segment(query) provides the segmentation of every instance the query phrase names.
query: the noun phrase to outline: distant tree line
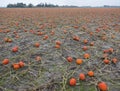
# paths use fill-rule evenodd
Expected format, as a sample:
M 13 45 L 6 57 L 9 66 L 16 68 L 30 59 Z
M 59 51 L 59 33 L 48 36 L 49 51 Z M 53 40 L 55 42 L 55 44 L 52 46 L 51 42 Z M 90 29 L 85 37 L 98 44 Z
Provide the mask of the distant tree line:
M 120 6 L 113 6 L 105 5 L 102 7 L 109 8 L 120 8 Z
M 40 7 L 58 7 L 69 8 L 73 7 L 71 8 L 77 7 L 79 6 L 74 6 L 70 5 L 69 7 L 69 5 L 65 5 L 61 6 L 52 4 L 44 3 L 40 3 L 36 5 L 31 4 L 31 3 L 27 5 L 23 3 L 18 3 L 16 4 L 9 4 L 8 3 L 7 8 L 33 8 L 37 7 L 35 8 Z M 120 6 L 113 6 L 106 5 L 102 6 L 95 6 L 98 8 L 120 8 Z M 93 8 L 95 7 L 87 6 L 80 6 L 80 8 Z
M 27 8 L 40 7 L 60 7 L 57 5 L 44 3 L 37 4 L 35 7 L 32 3 L 31 5 L 31 3 L 27 5 L 23 3 L 19 3 L 15 4 L 9 4 L 8 3 L 7 8 Z
M 20 8 L 18 7 L 22 8 L 25 8 L 27 5 L 23 3 L 19 3 L 15 4 L 9 4 L 8 3 L 7 8 Z

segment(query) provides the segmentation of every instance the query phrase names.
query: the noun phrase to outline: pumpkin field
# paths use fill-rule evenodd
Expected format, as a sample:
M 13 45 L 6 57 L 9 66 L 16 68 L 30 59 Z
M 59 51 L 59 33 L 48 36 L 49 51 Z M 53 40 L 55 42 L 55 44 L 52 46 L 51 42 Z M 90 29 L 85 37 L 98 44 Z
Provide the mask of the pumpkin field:
M 120 8 L 0 8 L 0 91 L 120 91 Z

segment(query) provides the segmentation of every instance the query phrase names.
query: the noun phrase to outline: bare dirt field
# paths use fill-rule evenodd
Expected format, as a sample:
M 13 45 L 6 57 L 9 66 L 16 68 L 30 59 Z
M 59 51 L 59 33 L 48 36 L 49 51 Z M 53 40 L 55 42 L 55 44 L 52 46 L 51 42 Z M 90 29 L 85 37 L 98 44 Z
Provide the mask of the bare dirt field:
M 1 8 L 0 11 L 0 91 L 120 91 L 120 8 L 13 8 L 15 9 L 9 8 Z

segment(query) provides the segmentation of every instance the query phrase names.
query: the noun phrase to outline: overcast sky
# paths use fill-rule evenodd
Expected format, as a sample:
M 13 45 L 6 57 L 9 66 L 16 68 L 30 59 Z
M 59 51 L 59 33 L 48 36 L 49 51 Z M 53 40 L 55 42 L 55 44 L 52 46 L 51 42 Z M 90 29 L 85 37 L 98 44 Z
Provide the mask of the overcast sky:
M 12 3 L 22 2 L 27 4 L 31 3 L 35 5 L 41 2 L 43 2 L 44 4 L 44 2 L 53 4 L 62 5 L 68 5 L 83 6 L 96 6 L 109 5 L 113 5 L 120 6 L 120 0 L 0 0 L 0 6 L 5 6 L 10 3 L 14 4 Z

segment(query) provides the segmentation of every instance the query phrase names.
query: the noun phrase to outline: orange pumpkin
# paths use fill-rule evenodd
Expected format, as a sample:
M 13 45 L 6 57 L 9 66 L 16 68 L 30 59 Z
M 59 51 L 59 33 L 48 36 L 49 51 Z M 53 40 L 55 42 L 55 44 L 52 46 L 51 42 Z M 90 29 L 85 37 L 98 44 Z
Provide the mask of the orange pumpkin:
M 8 43 L 12 42 L 12 39 L 11 38 L 8 38 L 7 42 L 10 42 Z
M 106 36 L 102 36 L 101 39 L 103 40 L 107 40 L 107 37 Z
M 12 49 L 13 52 L 17 52 L 18 50 L 18 46 L 14 46 Z
M 68 32 L 65 30 L 63 30 L 64 34 L 66 34 Z
M 116 59 L 118 58 L 113 58 L 112 61 L 115 65 L 116 64 L 118 60 Z
M 110 61 L 107 59 L 105 59 L 103 60 L 105 64 L 109 64 Z
M 8 39 L 10 38 L 4 38 L 4 41 L 7 42 L 8 42 Z
M 56 41 L 57 46 L 58 45 L 61 45 L 61 42 L 60 41 Z
M 85 39 L 83 40 L 84 44 L 87 44 L 89 42 L 87 41 L 89 40 Z
M 86 53 L 84 55 L 85 60 L 86 59 L 90 58 L 90 54 Z
M 22 61 L 20 61 L 19 64 L 20 67 L 24 67 L 25 63 Z
M 73 60 L 73 58 L 69 56 L 68 58 L 67 56 L 67 61 L 70 62 L 74 61 Z
M 79 79 L 81 80 L 85 80 L 85 74 L 81 73 L 79 75 Z
M 108 89 L 108 87 L 106 83 L 104 82 L 99 82 L 98 85 L 97 85 L 100 90 L 101 91 L 107 91 Z
M 43 37 L 43 41 L 44 40 L 48 39 L 48 35 L 46 35 Z
M 103 58 L 107 58 L 108 56 L 107 52 L 106 54 L 105 52 L 103 55 Z
M 113 48 L 110 48 L 108 49 L 110 53 L 113 53 L 114 49 L 113 51 Z
M 14 36 L 17 38 L 20 38 L 20 36 L 18 35 Z
M 83 46 L 83 48 L 81 48 L 85 51 L 89 49 L 88 48 L 87 46 Z
M 9 59 L 5 59 L 2 61 L 3 62 L 1 63 L 5 65 L 9 63 Z
M 83 60 L 81 59 L 77 59 L 76 62 L 76 64 L 80 65 L 81 63 L 82 65 Z
M 50 34 L 53 35 L 56 33 L 53 31 L 52 30 Z
M 56 48 L 58 48 L 59 50 L 60 46 L 61 45 L 56 44 L 55 47 Z
M 79 36 L 73 36 L 73 40 L 78 41 L 80 40 Z
M 91 37 L 93 34 L 93 32 L 88 33 L 90 34 Z
M 74 26 L 75 29 L 78 29 L 78 26 Z
M 94 76 L 94 72 L 93 71 L 89 71 L 88 74 L 88 76 L 93 77 Z
M 27 30 L 24 30 L 24 32 L 27 32 Z
M 102 51 L 105 53 L 108 53 L 109 51 L 110 50 L 106 49 Z
M 14 69 L 16 70 L 20 68 L 20 65 L 18 63 L 14 63 L 13 66 Z
M 33 45 L 36 47 L 39 47 L 40 45 L 41 44 L 37 42 Z
M 71 78 L 69 81 L 70 86 L 75 86 L 76 84 L 76 79 L 75 78 Z
M 91 41 L 90 46 L 94 46 L 94 42 L 92 42 Z
M 41 61 L 41 57 L 39 56 L 37 56 L 36 59 L 37 61 Z

